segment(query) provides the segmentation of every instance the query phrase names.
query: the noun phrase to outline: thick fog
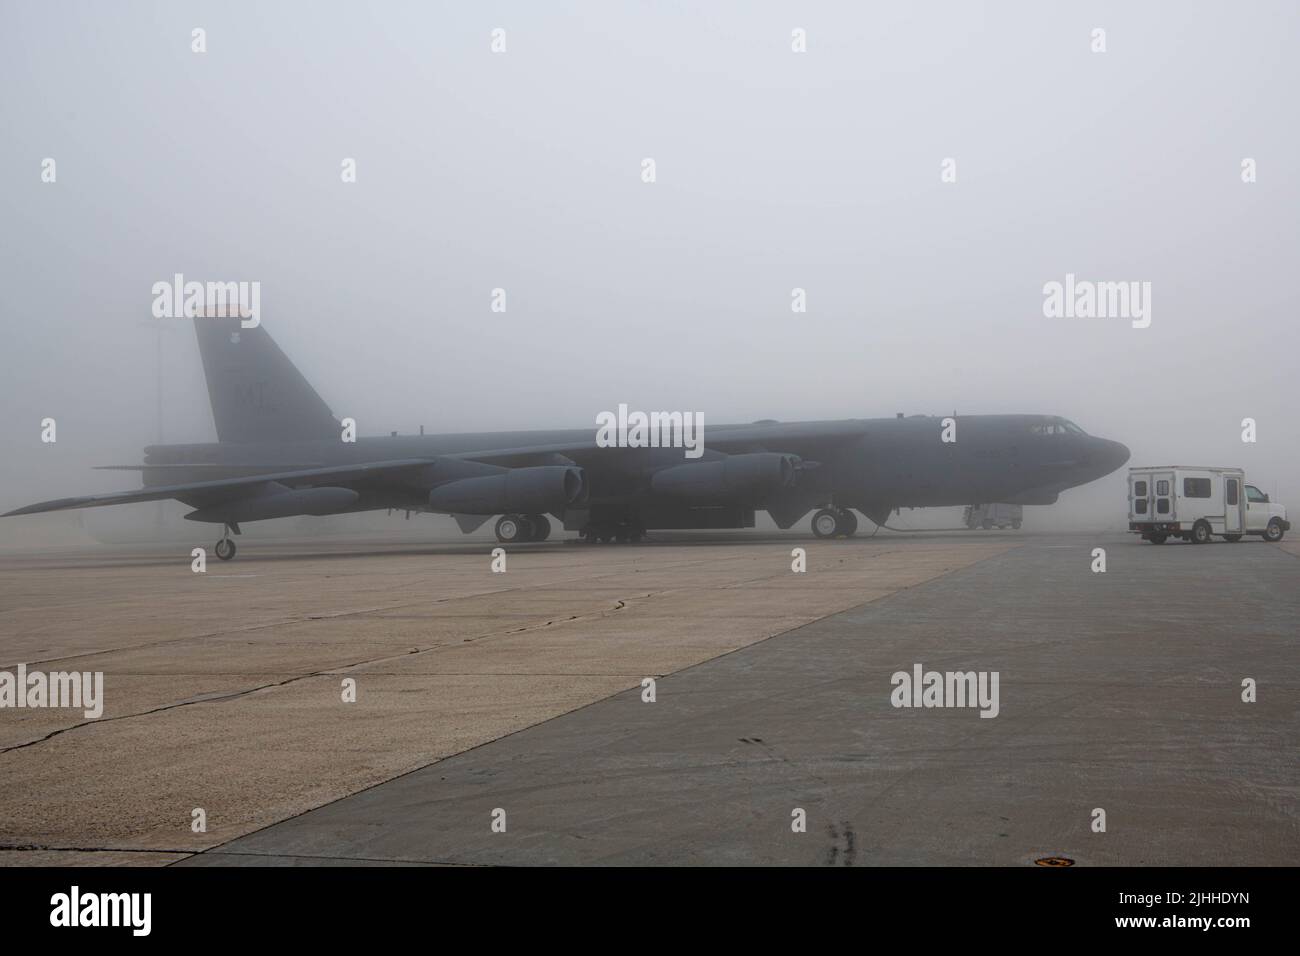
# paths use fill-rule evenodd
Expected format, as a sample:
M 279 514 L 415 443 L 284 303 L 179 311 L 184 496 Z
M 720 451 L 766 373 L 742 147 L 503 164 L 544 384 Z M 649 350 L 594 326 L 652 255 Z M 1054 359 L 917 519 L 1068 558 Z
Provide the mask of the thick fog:
M 90 466 L 139 462 L 144 444 L 216 439 L 190 321 L 152 317 L 153 283 L 185 278 L 261 282 L 261 321 L 331 406 L 367 434 L 582 427 L 616 406 L 701 411 L 707 423 L 1015 412 L 1057 414 L 1132 448 L 1132 464 L 1243 465 L 1252 483 L 1300 508 L 1300 431 L 1296 407 L 1300 175 L 1296 104 L 1300 16 L 1294 3 L 589 3 L 6 3 L 0 11 L 0 214 L 4 345 L 0 355 L 0 511 L 53 497 L 132 488 L 139 476 Z M 1046 317 L 1044 286 L 1072 275 L 1085 281 L 1150 283 L 1148 327 L 1125 318 Z M 1124 527 L 1124 469 L 1042 508 L 1026 508 L 1026 528 Z M 0 546 L 23 545 L 75 518 L 61 515 L 0 521 Z M 900 524 L 951 524 L 953 516 L 903 512 Z M 57 420 L 57 443 L 40 441 L 44 418 Z M 1242 442 L 1244 418 L 1255 419 L 1258 441 Z M 791 311 L 793 289 L 806 290 L 806 312 Z M 492 311 L 494 289 L 505 289 L 506 311 Z

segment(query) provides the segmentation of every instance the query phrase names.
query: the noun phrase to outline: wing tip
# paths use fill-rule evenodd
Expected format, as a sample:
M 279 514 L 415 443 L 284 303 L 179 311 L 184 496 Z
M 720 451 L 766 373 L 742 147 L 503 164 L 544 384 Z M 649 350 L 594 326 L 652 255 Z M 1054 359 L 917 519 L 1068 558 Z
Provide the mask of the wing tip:
M 50 512 L 65 509 L 70 503 L 79 499 L 55 499 L 26 506 L 1 514 L 0 517 L 8 517 Z

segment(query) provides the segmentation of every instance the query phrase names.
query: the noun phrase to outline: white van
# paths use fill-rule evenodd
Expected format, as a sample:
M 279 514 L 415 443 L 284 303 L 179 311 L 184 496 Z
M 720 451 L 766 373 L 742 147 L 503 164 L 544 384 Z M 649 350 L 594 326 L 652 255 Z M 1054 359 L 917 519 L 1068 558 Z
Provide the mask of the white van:
M 1279 541 L 1290 527 L 1284 506 L 1271 504 L 1267 495 L 1254 486 L 1246 484 L 1243 469 L 1179 466 L 1130 467 L 1128 480 L 1129 496 L 1129 530 L 1156 544 L 1163 544 L 1171 535 L 1196 543 L 1208 543 L 1214 534 L 1233 542 L 1239 541 L 1244 534 L 1256 534 L 1271 542 Z

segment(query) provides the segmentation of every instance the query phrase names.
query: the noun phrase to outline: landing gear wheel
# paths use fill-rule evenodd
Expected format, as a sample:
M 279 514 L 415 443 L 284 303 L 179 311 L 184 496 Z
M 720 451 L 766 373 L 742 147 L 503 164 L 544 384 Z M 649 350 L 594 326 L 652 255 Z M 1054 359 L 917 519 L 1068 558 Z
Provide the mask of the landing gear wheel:
M 217 542 L 214 550 L 218 558 L 224 561 L 229 561 L 234 557 L 237 549 L 234 541 L 228 538 L 223 538 Z
M 853 536 L 858 529 L 858 520 L 856 515 L 852 510 L 845 508 L 837 509 L 842 517 L 843 521 L 840 533 L 847 537 Z
M 843 523 L 843 517 L 841 512 L 831 509 L 822 509 L 814 514 L 811 525 L 814 535 L 819 538 L 825 539 L 834 537 L 840 533 Z
M 543 515 L 528 515 L 527 519 L 532 532 L 528 540 L 537 541 L 544 541 L 549 537 L 551 530 L 551 525 L 548 519 Z
M 594 526 L 590 526 L 580 531 L 580 535 L 584 536 L 588 543 L 604 543 L 616 542 L 620 544 L 632 543 L 641 541 L 645 533 L 643 528 L 630 522 Z
M 1161 545 L 1165 543 L 1167 539 L 1167 535 L 1162 533 L 1153 533 L 1146 537 L 1152 544 Z
M 517 515 L 503 515 L 496 524 L 495 532 L 499 542 L 508 544 L 519 543 L 528 540 L 531 529 L 523 518 Z
M 1191 540 L 1195 544 L 1205 544 L 1211 542 L 1211 527 L 1207 522 L 1199 521 L 1193 526 Z
M 1283 539 L 1284 532 L 1278 519 L 1273 519 L 1268 523 L 1263 536 L 1265 541 L 1275 543 Z

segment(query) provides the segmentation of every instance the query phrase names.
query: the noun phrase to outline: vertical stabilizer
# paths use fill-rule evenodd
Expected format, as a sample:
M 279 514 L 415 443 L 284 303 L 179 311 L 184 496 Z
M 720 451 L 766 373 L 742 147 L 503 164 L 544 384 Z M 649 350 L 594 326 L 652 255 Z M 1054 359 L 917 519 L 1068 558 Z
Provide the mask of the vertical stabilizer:
M 223 443 L 305 440 L 339 438 L 340 426 L 324 401 L 262 327 L 242 328 L 239 317 L 195 317 L 194 322 L 218 438 Z

